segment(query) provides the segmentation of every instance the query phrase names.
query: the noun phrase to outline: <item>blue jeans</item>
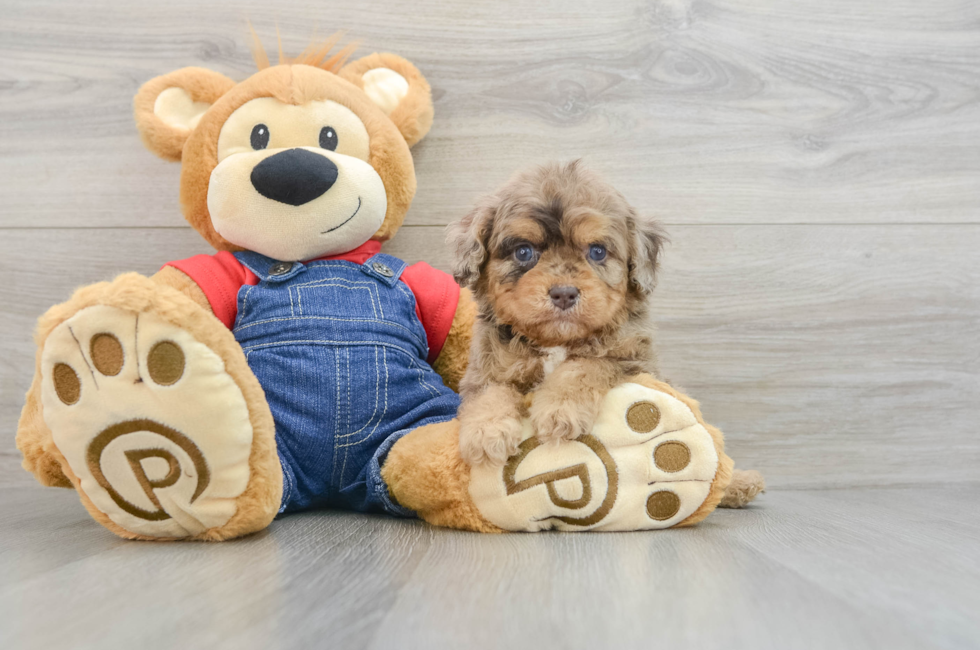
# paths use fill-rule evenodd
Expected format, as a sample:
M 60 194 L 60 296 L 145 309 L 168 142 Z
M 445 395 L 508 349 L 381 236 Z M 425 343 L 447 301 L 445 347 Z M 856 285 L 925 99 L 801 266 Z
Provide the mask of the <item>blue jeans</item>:
M 277 449 L 285 478 L 281 513 L 328 507 L 411 516 L 415 514 L 393 502 L 379 471 L 389 451 L 398 438 L 421 426 L 454 419 L 460 400 L 426 361 L 428 348 L 425 332 L 416 314 L 414 294 L 399 279 L 406 263 L 385 254 L 376 255 L 363 264 L 340 260 L 285 264 L 249 251 L 235 256 L 261 279 L 256 286 L 243 286 L 238 295 L 238 314 L 233 332 L 262 387 L 275 420 Z

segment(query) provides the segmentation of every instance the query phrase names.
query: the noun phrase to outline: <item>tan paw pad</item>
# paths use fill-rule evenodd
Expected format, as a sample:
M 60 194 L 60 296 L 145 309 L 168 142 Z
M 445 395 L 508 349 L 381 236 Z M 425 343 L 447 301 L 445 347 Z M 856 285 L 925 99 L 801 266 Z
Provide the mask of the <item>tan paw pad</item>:
M 82 310 L 52 332 L 42 350 L 42 401 L 45 421 L 89 500 L 119 526 L 133 533 L 154 537 L 186 537 L 225 524 L 237 510 L 235 499 L 243 493 L 249 481 L 249 459 L 253 431 L 244 397 L 219 356 L 184 330 L 151 316 L 98 305 Z

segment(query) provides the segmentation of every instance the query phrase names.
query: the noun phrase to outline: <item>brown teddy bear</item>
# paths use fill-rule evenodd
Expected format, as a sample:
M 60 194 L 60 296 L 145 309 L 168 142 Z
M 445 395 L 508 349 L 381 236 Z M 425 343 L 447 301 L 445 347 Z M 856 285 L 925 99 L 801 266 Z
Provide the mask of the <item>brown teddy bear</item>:
M 429 85 L 412 63 L 392 54 L 373 54 L 347 64 L 349 48 L 329 56 L 332 42 L 274 66 L 258 49 L 259 72 L 240 83 L 203 68 L 184 68 L 147 82 L 135 97 L 135 119 L 145 145 L 159 157 L 182 162 L 181 203 L 186 219 L 219 252 L 170 263 L 151 278 L 133 273 L 83 288 L 39 319 L 36 367 L 16 436 L 26 467 L 45 485 L 75 488 L 88 512 L 105 527 L 126 538 L 224 540 L 263 529 L 280 513 L 328 507 L 422 517 L 433 524 L 480 531 L 657 528 L 695 523 L 717 506 L 732 476 L 719 431 L 703 423 L 695 402 L 649 378 L 614 388 L 604 403 L 605 430 L 558 447 L 528 444 L 503 467 L 468 467 L 459 456 L 456 387 L 465 370 L 476 311 L 471 297 L 450 276 L 421 263 L 410 266 L 379 251 L 401 226 L 417 186 L 409 147 L 427 135 L 433 114 Z M 666 496 L 656 482 L 670 479 L 690 486 Z M 669 441 L 689 459 L 658 452 Z

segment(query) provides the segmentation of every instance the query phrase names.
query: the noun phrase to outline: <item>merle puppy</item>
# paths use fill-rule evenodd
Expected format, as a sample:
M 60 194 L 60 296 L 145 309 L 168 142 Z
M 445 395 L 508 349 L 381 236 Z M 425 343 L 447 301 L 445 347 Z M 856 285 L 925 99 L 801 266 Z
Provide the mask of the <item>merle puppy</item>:
M 591 429 L 606 391 L 640 372 L 657 376 L 657 363 L 648 316 L 648 298 L 655 285 L 658 257 L 666 238 L 656 222 L 640 217 L 619 192 L 577 161 L 567 164 L 552 163 L 517 173 L 499 191 L 482 199 L 467 216 L 450 226 L 449 239 L 454 254 L 453 271 L 458 283 L 473 290 L 479 309 L 469 365 L 460 390 L 463 400 L 459 413 L 461 454 L 466 462 L 503 464 L 516 450 L 522 439 L 521 418 L 529 416 L 537 436 L 544 440 L 573 439 Z

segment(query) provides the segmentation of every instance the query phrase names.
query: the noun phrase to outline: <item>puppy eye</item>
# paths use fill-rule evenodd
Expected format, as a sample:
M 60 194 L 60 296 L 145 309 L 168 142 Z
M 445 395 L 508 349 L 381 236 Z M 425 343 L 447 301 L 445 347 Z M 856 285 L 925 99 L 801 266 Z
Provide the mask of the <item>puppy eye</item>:
M 255 150 L 260 150 L 264 149 L 268 146 L 270 135 L 268 127 L 264 124 L 257 124 L 252 128 L 250 139 L 251 147 Z
M 534 254 L 535 252 L 533 247 L 525 244 L 518 247 L 514 252 L 514 257 L 517 262 L 524 264 L 531 262 L 534 258 Z
M 590 259 L 596 262 L 600 262 L 604 260 L 607 256 L 607 250 L 603 245 L 597 244 L 590 245 L 589 256 Z
M 334 129 L 330 126 L 326 126 L 321 129 L 319 137 L 319 143 L 322 148 L 332 151 L 336 150 L 338 143 L 338 137 Z

